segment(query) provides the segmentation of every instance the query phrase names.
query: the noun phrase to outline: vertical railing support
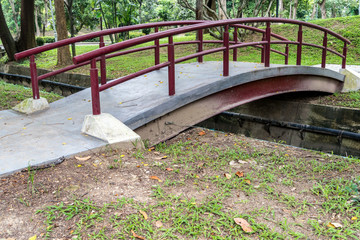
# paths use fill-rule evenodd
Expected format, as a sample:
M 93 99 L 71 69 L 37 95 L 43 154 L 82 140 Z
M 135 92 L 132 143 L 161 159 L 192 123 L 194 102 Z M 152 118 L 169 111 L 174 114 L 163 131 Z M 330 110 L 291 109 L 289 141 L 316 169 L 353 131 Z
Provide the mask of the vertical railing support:
M 35 61 L 35 57 L 36 56 L 32 55 L 30 57 L 30 65 L 31 81 L 32 85 L 33 99 L 38 99 L 40 98 L 39 93 L 38 78 L 37 73 L 37 69 Z
M 344 56 L 342 62 L 342 69 L 345 69 L 346 68 L 346 64 L 347 52 L 347 44 L 348 43 L 344 42 L 343 55 Z
M 327 47 L 327 33 L 325 30 L 324 34 L 323 43 L 323 48 L 324 46 L 322 53 L 322 60 L 321 67 L 324 68 L 326 67 L 326 63 Z
M 156 39 L 155 42 L 155 65 L 158 65 L 160 62 L 160 48 L 159 39 Z M 158 27 L 155 27 L 155 32 L 158 32 L 159 28 L 158 30 Z
M 98 74 L 98 70 L 96 66 L 96 59 L 92 59 L 91 62 L 90 77 L 91 83 L 91 87 L 92 105 L 93 115 L 98 115 L 101 113 L 100 108 L 100 102 L 99 85 Z
M 300 23 L 298 33 L 298 38 L 297 55 L 297 60 L 296 65 L 301 65 L 302 53 L 302 45 L 303 39 L 302 35 L 303 35 L 302 29 L 302 25 Z
M 238 29 L 236 26 L 234 29 L 233 37 L 234 39 L 234 43 L 237 44 L 238 42 Z M 233 51 L 233 60 L 234 62 L 237 61 L 237 48 L 234 48 Z
M 105 55 L 103 55 L 101 56 L 100 65 L 100 69 L 101 81 L 101 85 L 102 85 L 106 84 L 107 80 L 106 79 L 106 60 Z M 101 48 L 105 46 L 104 37 L 102 36 L 100 36 L 100 39 L 99 48 Z
M 169 96 L 171 96 L 175 94 L 175 57 L 174 48 L 173 37 L 171 36 L 169 36 L 168 53 L 168 61 L 170 64 L 168 67 L 168 84 Z
M 225 30 L 223 34 L 223 45 L 225 48 L 224 52 L 223 53 L 223 76 L 229 76 L 229 30 L 229 25 L 226 25 L 225 28 Z
M 270 46 L 271 38 L 271 33 L 270 22 L 267 22 L 266 25 L 266 33 L 265 35 L 266 39 L 265 41 L 267 42 L 265 46 L 265 52 L 264 63 L 265 67 L 269 67 L 270 65 L 270 56 L 271 44 Z
M 198 35 L 198 39 L 199 43 L 198 44 L 198 48 L 197 52 L 202 52 L 203 50 L 203 30 L 201 29 L 199 29 L 197 33 Z M 199 63 L 202 63 L 203 61 L 203 56 L 198 56 L 197 60 L 198 60 Z
M 264 63 L 265 61 L 265 53 L 266 45 L 263 45 L 263 46 L 261 50 L 261 63 Z M 263 33 L 262 41 L 265 41 L 266 39 L 266 33 Z
M 285 51 L 285 65 L 288 65 L 289 53 L 289 46 L 290 45 L 286 44 Z

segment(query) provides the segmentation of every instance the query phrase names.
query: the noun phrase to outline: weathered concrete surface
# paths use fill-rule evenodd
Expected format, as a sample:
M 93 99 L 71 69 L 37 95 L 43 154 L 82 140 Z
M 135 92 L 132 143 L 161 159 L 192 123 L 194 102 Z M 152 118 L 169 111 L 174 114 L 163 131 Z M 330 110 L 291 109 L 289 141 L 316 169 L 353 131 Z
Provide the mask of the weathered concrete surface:
M 350 69 L 341 69 L 340 72 L 341 74 L 345 75 L 345 81 L 344 86 L 342 92 L 345 92 L 356 91 L 360 89 L 360 73 L 357 72 Z
M 325 69 L 300 66 L 291 66 L 273 65 L 265 69 L 261 63 L 252 63 L 230 62 L 230 77 L 222 77 L 222 62 L 207 62 L 202 64 L 196 63 L 182 64 L 176 65 L 176 95 L 168 97 L 167 68 L 147 74 L 104 91 L 100 93 L 102 112 L 110 114 L 133 130 L 192 102 L 219 91 L 256 80 L 280 76 L 297 75 L 308 75 L 329 77 L 341 83 L 344 76 L 336 72 Z M 87 89 L 50 104 L 50 110 L 26 116 L 10 110 L 0 112 L 0 175 L 8 174 L 25 168 L 29 165 L 39 165 L 53 162 L 64 156 L 69 156 L 93 149 L 105 147 L 107 143 L 99 139 L 81 134 L 81 129 L 84 117 L 92 113 L 90 89 Z M 324 86 L 314 86 L 314 90 L 320 89 Z
M 40 99 L 36 99 L 30 98 L 24 100 L 18 104 L 14 107 L 13 106 L 13 110 L 17 111 L 21 113 L 27 114 L 31 114 L 48 109 L 49 108 L 49 104 L 47 100 L 47 99 L 40 97 Z

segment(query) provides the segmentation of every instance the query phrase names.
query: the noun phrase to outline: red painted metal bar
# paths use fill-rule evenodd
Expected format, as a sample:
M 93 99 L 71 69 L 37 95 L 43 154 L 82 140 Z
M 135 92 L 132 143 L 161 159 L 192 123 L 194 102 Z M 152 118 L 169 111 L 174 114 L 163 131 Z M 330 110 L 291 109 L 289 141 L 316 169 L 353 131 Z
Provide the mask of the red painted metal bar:
M 344 55 L 342 62 L 342 68 L 345 69 L 346 65 L 347 51 L 347 44 L 348 43 L 344 42 L 343 53 L 343 57 Z
M 222 47 L 218 48 L 212 49 L 202 51 L 202 52 L 197 53 L 193 54 L 183 57 L 179 58 L 175 60 L 175 63 L 178 63 L 186 61 L 197 57 L 201 55 L 205 56 L 206 55 L 217 52 L 224 51 L 226 50 L 226 47 Z
M 91 89 L 92 103 L 93 115 L 98 115 L 101 113 L 100 106 L 99 84 L 98 77 L 98 70 L 96 64 L 96 59 L 93 59 L 91 62 L 90 76 L 91 82 Z
M 289 46 L 290 45 L 286 44 L 285 51 L 285 65 L 288 65 L 289 53 Z
M 302 30 L 302 26 L 300 23 L 298 33 L 298 39 L 297 54 L 297 58 L 296 65 L 301 65 L 302 45 L 303 40 L 302 35 L 303 34 Z
M 229 25 L 225 25 L 223 36 L 223 40 L 225 49 L 223 53 L 223 76 L 229 76 Z
M 264 44 L 261 51 L 261 63 L 264 63 L 265 61 L 265 53 L 266 45 Z M 266 33 L 263 33 L 262 41 L 265 42 L 266 42 Z
M 234 43 L 235 44 L 239 43 L 238 42 L 238 28 L 236 27 L 235 26 L 233 35 Z M 233 51 L 233 60 L 234 62 L 237 61 L 237 48 L 234 48 Z
M 327 47 L 327 32 L 324 32 L 323 45 L 324 49 L 323 47 L 322 56 L 322 60 L 321 67 L 324 68 L 325 68 L 326 64 Z
M 37 74 L 37 70 L 35 61 L 35 57 L 36 56 L 32 55 L 30 57 L 30 63 L 31 81 L 32 85 L 33 99 L 35 99 L 35 100 L 40 98 L 39 92 L 38 81 Z
M 169 36 L 168 55 L 168 61 L 170 64 L 168 67 L 168 82 L 169 96 L 171 96 L 175 94 L 175 55 L 174 50 L 173 37 L 171 36 Z
M 106 79 L 106 60 L 105 55 L 103 55 L 101 56 L 100 65 L 100 69 L 101 81 L 101 85 L 102 85 L 106 84 L 107 80 Z M 105 47 L 104 37 L 102 36 L 100 36 L 100 39 L 99 48 Z
M 170 63 L 169 62 L 165 62 L 158 65 L 153 66 L 135 73 L 131 74 L 128 75 L 111 81 L 106 84 L 99 87 L 99 91 L 103 91 L 107 89 L 117 85 L 121 83 L 125 82 L 134 78 L 150 72 L 160 69 L 164 67 L 169 66 Z
M 160 62 L 160 50 L 159 43 L 159 39 L 155 39 L 155 65 L 158 65 Z M 159 31 L 158 27 L 155 27 L 155 33 L 157 33 Z
M 201 29 L 200 30 L 199 29 L 197 33 L 198 35 L 197 34 L 198 41 L 198 47 L 197 52 L 202 52 L 203 50 L 203 30 Z M 197 60 L 200 63 L 204 62 L 203 61 L 203 57 L 204 56 L 200 55 Z
M 267 22 L 266 25 L 266 32 L 265 36 L 266 40 L 267 43 L 264 45 L 265 49 L 264 64 L 265 67 L 269 67 L 270 65 L 270 50 L 271 48 L 270 44 L 271 40 L 271 33 L 270 22 Z

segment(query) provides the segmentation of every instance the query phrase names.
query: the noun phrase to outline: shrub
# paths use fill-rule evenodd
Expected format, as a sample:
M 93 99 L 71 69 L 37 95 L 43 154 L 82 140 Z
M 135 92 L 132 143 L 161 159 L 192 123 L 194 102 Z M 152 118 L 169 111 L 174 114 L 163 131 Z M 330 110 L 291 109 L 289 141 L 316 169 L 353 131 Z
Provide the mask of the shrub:
M 37 46 L 41 46 L 45 44 L 45 40 L 41 37 L 37 37 L 36 40 L 36 42 Z
M 136 31 L 132 31 L 130 32 L 129 33 L 129 39 L 135 38 L 138 37 L 146 35 L 142 32 Z
M 142 28 L 142 33 L 146 35 L 147 35 L 151 32 L 151 28 L 144 28 L 143 30 Z

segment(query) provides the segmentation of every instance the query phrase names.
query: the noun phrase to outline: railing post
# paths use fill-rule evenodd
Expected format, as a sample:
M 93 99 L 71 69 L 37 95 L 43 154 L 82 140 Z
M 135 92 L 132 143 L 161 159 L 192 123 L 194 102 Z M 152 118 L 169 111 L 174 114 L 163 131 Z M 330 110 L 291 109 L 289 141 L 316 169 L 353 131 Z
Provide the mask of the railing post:
M 175 94 L 175 55 L 174 50 L 173 37 L 171 36 L 169 36 L 168 53 L 168 61 L 170 64 L 168 67 L 168 84 L 169 96 L 171 96 Z
M 228 29 L 229 31 L 229 25 L 227 25 L 226 24 L 225 29 L 223 36 L 223 44 L 225 48 L 224 52 L 223 53 L 223 76 L 229 76 L 229 34 Z
M 343 55 L 344 56 L 342 62 L 342 69 L 345 69 L 346 67 L 346 63 L 347 49 L 347 44 L 348 43 L 344 42 Z
M 198 39 L 199 43 L 198 44 L 198 48 L 197 52 L 202 52 L 203 50 L 203 30 L 201 29 L 199 29 L 197 33 L 198 35 Z M 199 63 L 202 63 L 203 61 L 203 56 L 198 56 L 198 59 L 197 59 Z
M 265 61 L 265 53 L 266 45 L 263 45 L 262 49 L 261 50 L 261 63 L 264 63 Z M 266 39 L 265 35 L 267 34 L 265 33 L 263 33 L 263 36 L 262 41 L 265 41 Z
M 265 41 L 267 42 L 265 46 L 266 46 L 265 49 L 264 63 L 265 67 L 269 67 L 270 65 L 270 51 L 271 47 L 270 43 L 271 39 L 271 33 L 270 22 L 267 22 L 266 25 L 266 39 Z
M 238 42 L 238 29 L 236 26 L 234 29 L 233 37 L 234 39 L 234 43 L 237 44 Z M 234 62 L 237 61 L 237 48 L 234 48 L 233 51 L 233 60 Z
M 302 45 L 303 40 L 302 35 L 303 34 L 302 29 L 302 25 L 299 25 L 298 35 L 298 39 L 297 54 L 297 63 L 295 64 L 300 65 L 301 65 Z
M 322 60 L 321 67 L 324 68 L 326 67 L 326 63 L 327 47 L 327 33 L 325 30 L 324 34 L 323 43 L 324 50 L 323 48 L 322 55 Z
M 36 56 L 32 55 L 30 57 L 30 65 L 31 81 L 32 85 L 33 99 L 38 99 L 40 98 L 39 93 L 38 78 L 37 74 L 37 70 L 35 61 L 35 57 Z
M 160 48 L 159 39 L 156 39 L 155 42 L 155 65 L 158 65 L 160 62 Z M 158 32 L 159 28 L 158 30 L 158 27 L 155 27 L 155 32 Z
M 286 44 L 285 51 L 285 65 L 288 65 L 289 53 L 289 48 L 288 44 Z
M 92 59 L 91 62 L 90 76 L 91 82 L 91 87 L 92 105 L 93 115 L 98 115 L 101 113 L 100 108 L 100 100 L 99 87 L 98 74 L 98 70 L 96 66 L 96 59 Z
M 106 84 L 107 80 L 106 79 L 106 60 L 105 55 L 103 55 L 101 56 L 100 65 L 100 69 L 101 81 L 101 85 L 102 85 Z M 100 36 L 100 39 L 99 48 L 101 48 L 105 46 L 104 37 L 102 36 Z

